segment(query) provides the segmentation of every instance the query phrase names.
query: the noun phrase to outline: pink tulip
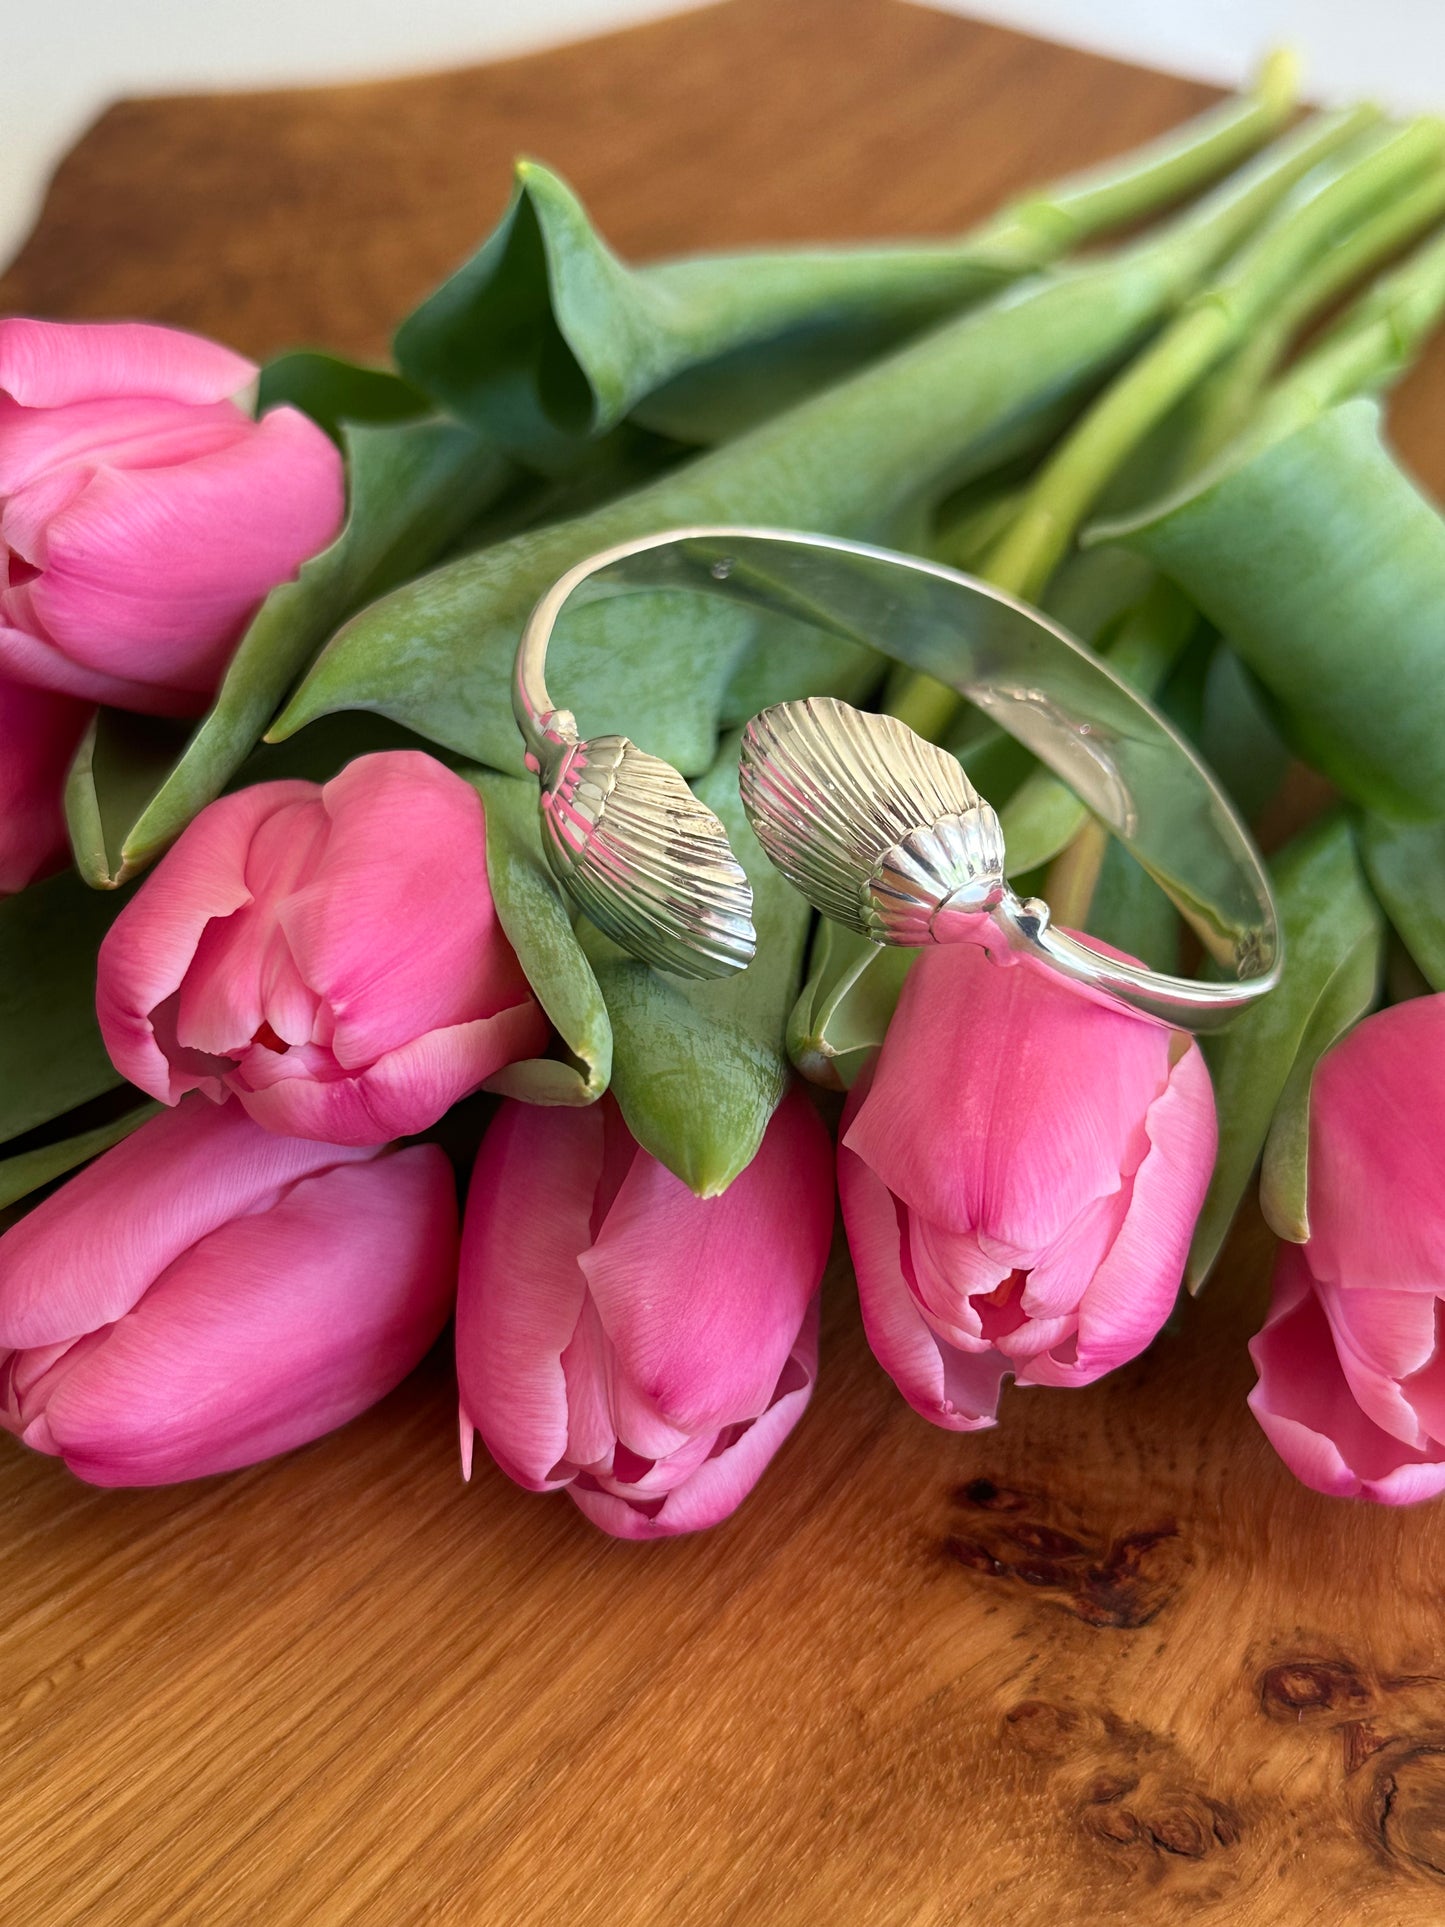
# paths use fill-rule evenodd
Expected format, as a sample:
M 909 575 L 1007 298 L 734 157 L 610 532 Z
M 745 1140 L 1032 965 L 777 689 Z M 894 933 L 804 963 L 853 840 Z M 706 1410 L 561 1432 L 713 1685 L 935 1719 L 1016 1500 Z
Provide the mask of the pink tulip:
M 172 1104 L 194 1089 L 222 1102 L 230 1092 L 267 1129 L 340 1144 L 372 1144 L 420 1132 L 502 1066 L 544 1049 L 550 1032 L 496 916 L 487 881 L 483 807 L 473 787 L 424 753 L 400 750 L 361 757 L 325 785 L 291 780 L 252 786 L 214 802 L 192 823 L 112 925 L 100 951 L 97 1005 L 103 1038 L 117 1069 L 151 1095 Z
M 0 321 L 0 674 L 44 688 L 148 713 L 186 715 L 203 709 L 250 615 L 268 592 L 335 537 L 345 511 L 340 453 L 322 430 L 290 406 L 273 409 L 257 422 L 238 399 L 257 376 L 254 365 L 213 342 L 168 328 L 142 324 L 62 324 L 14 318 Z
M 1083 1386 L 1139 1353 L 1157 1333 L 1175 1301 L 1192 1229 L 1211 1173 L 1217 1135 L 1210 1081 L 1197 1045 L 1182 1035 L 1090 1001 L 1032 964 L 997 965 L 971 943 L 925 949 L 913 965 L 877 1062 L 850 1094 L 839 1156 L 839 1184 L 867 1335 L 877 1357 L 916 1411 L 943 1427 L 967 1431 L 995 1424 L 1001 1383 Z
M 177 1111 L 154 1118 L 55 1192 L 0 1238 L 0 1424 L 95 1485 L 150 1485 L 227 1471 L 293 1448 L 346 1422 L 394 1388 L 434 1343 L 450 1311 L 455 1278 L 456 1204 L 450 1163 L 435 1145 L 378 1153 L 277 1137 L 260 1130 L 235 1105 L 217 1109 L 193 1099 Z
M 0 896 L 14 893 L 36 878 L 63 866 L 69 854 L 62 798 L 66 774 L 92 711 L 86 704 L 0 677 Z
M 1323 1493 L 1403 1505 L 1445 1491 L 1445 1193 L 1440 1176 L 1445 1137 L 1445 995 L 1414 999 L 1367 1018 L 1319 1062 L 1311 1088 L 1308 1198 L 1311 1234 L 1306 1245 L 1281 1245 L 1268 1321 L 1250 1347 L 1260 1378 L 1248 1402 L 1277 1452 L 1302 1482 Z
M 830 1240 L 833 1206 L 828 1135 L 802 1092 L 794 1089 L 775 1113 L 754 1161 L 722 1196 L 702 1201 L 633 1141 L 612 1099 L 588 1109 L 543 1109 L 506 1101 L 488 1131 L 472 1179 L 464 1227 L 457 1320 L 464 1468 L 469 1474 L 474 1429 L 508 1476 L 533 1491 L 564 1488 L 593 1523 L 619 1538 L 655 1538 L 711 1526 L 732 1512 L 751 1489 L 805 1407 L 817 1372 L 817 1295 Z

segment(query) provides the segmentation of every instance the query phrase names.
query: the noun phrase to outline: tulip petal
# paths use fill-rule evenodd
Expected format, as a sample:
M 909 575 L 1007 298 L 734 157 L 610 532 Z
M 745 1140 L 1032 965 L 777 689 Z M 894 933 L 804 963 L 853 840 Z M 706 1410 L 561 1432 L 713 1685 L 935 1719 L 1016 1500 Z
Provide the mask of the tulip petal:
M 248 1113 L 267 1130 L 318 1137 L 339 1144 L 373 1145 L 428 1129 L 451 1107 L 506 1064 L 540 1054 L 550 1035 L 548 1022 L 531 997 L 488 1018 L 427 1033 L 356 1074 L 315 1075 L 313 1064 L 319 1053 L 294 1050 L 281 1055 L 258 1046 L 226 1081 Z
M 187 690 L 160 683 L 154 684 L 89 668 L 77 663 L 45 639 L 0 619 L 0 676 L 92 704 L 100 703 L 160 716 L 183 717 L 199 713 L 205 706 L 205 698 Z
M 1011 1257 L 994 1255 L 984 1248 L 977 1232 L 952 1232 L 911 1213 L 906 1213 L 901 1232 L 906 1245 L 906 1265 L 921 1311 L 932 1329 L 943 1341 L 966 1350 L 986 1350 L 980 1302 L 992 1296 L 1012 1275 L 1016 1266 Z
M 325 850 L 312 878 L 281 905 L 281 922 L 303 977 L 331 1006 L 336 1020 L 331 1048 L 342 1067 L 365 1066 L 424 1034 L 491 1016 L 530 997 L 525 977 L 498 924 L 486 873 L 484 808 L 475 789 L 430 755 L 400 750 L 358 758 L 326 785 L 321 795 L 331 827 Z
M 251 901 L 245 870 L 253 836 L 269 816 L 317 795 L 315 784 L 292 781 L 250 786 L 214 802 L 193 821 L 113 923 L 102 944 L 98 960 L 97 1013 L 106 1048 L 118 1071 L 151 1095 L 173 1105 L 188 1090 L 207 1089 L 214 1096 L 223 1095 L 216 1066 L 187 1065 L 178 1047 L 169 1059 L 156 1034 L 159 1020 L 164 1035 L 166 1008 L 179 991 L 210 919 L 228 917 Z
M 244 871 L 248 900 L 228 915 L 211 919 L 201 932 L 180 990 L 175 1035 L 181 1047 L 233 1059 L 246 1053 L 264 1024 L 287 1042 L 309 1043 L 319 1001 L 301 980 L 276 921 L 277 904 L 294 884 L 313 870 L 325 840 L 327 824 L 316 787 L 307 784 L 307 794 L 257 820 L 245 857 Z
M 857 1278 L 865 1332 L 875 1356 L 913 1409 L 934 1423 L 951 1430 L 977 1430 L 996 1424 L 998 1400 L 1008 1363 L 996 1350 L 964 1352 L 946 1344 L 928 1326 L 905 1270 L 901 1221 L 906 1211 L 872 1169 L 847 1146 L 846 1134 L 838 1155 L 838 1181 L 849 1245 Z
M 568 1420 L 565 1463 L 572 1470 L 611 1463 L 617 1441 L 617 1429 L 609 1404 L 610 1359 L 607 1344 L 593 1301 L 585 1292 L 577 1325 L 561 1359 L 565 1383 Z
M 867 1098 L 853 1113 L 846 1140 L 895 1194 L 927 1221 L 953 1231 L 978 1230 L 1019 1249 L 1038 1251 L 1052 1244 L 1090 1202 L 1114 1192 L 1142 1154 L 1141 1119 L 1168 1078 L 1169 1032 L 1126 1013 L 1092 1003 L 1042 971 L 995 965 L 974 945 L 927 948 L 909 972 Z
M 420 1146 L 374 1161 L 366 1169 L 338 1167 L 300 1179 L 267 1210 L 224 1223 L 180 1255 L 101 1343 L 61 1376 L 45 1407 L 48 1436 L 74 1472 L 99 1485 L 150 1485 L 224 1472 L 288 1450 L 346 1422 L 390 1391 L 436 1341 L 451 1308 L 456 1242 L 454 1190 L 449 1162 L 436 1146 Z
M 47 526 L 45 571 L 30 584 L 31 605 L 41 632 L 75 662 L 90 670 L 209 695 L 246 620 L 270 589 L 294 576 L 300 564 L 332 541 L 345 513 L 341 454 L 323 431 L 293 408 L 279 408 L 254 425 L 243 439 L 169 469 L 98 469 L 87 487 Z
M 1281 1244 L 1269 1316 L 1250 1347 L 1259 1378 L 1247 1401 L 1271 1444 L 1295 1476 L 1312 1489 L 1332 1496 L 1361 1497 L 1388 1504 L 1409 1504 L 1445 1492 L 1445 1445 L 1433 1441 L 1423 1448 L 1409 1447 L 1374 1423 L 1358 1404 L 1341 1369 L 1329 1323 L 1312 1280 L 1306 1255 L 1299 1246 Z
M 795 1086 L 784 1096 L 751 1163 L 721 1196 L 702 1201 L 650 1155 L 636 1157 L 592 1244 L 579 1260 L 624 1380 L 670 1426 L 693 1436 L 763 1412 L 826 1264 L 834 1212 L 829 1136 L 804 1092 Z
M 463 1420 L 480 1432 L 493 1458 L 514 1481 L 533 1490 L 548 1490 L 572 1476 L 571 1468 L 559 1472 L 568 1448 L 568 1399 L 562 1359 L 579 1324 L 586 1287 L 577 1259 L 590 1240 L 592 1205 L 604 1162 L 604 1122 L 600 1106 L 553 1110 L 508 1100 L 501 1105 L 483 1140 L 469 1188 L 461 1251 L 456 1333 L 457 1364 Z
M 88 485 L 94 470 L 78 464 L 44 469 L 22 484 L 20 473 L 22 464 L 38 459 L 38 452 L 15 449 L 13 428 L 3 414 L 7 406 L 24 419 L 29 411 L 16 410 L 0 398 L 0 556 L 6 548 L 10 553 L 0 585 L 0 612 L 24 627 L 31 612 L 28 596 L 24 592 L 29 577 L 25 568 L 15 569 L 16 556 L 33 571 L 43 568 L 47 559 L 46 536 L 51 519 L 65 510 Z
M 63 791 L 68 767 L 91 715 L 88 705 L 0 678 L 0 896 L 10 894 L 66 862 L 69 849 L 63 809 Z
M 764 1412 L 666 1494 L 659 1506 L 655 1501 L 638 1504 L 620 1495 L 575 1482 L 567 1487 L 570 1496 L 593 1524 L 616 1537 L 632 1540 L 657 1539 L 712 1527 L 731 1514 L 751 1491 L 808 1404 L 816 1380 L 819 1312 L 816 1295 L 808 1308 L 773 1397 Z
M 1327 1053 L 1315 1070 L 1311 1094 L 1312 1125 L 1309 1157 L 1310 1263 L 1315 1277 L 1350 1289 L 1435 1292 L 1440 1286 L 1442 1237 L 1440 1144 L 1445 1128 L 1445 995 L 1410 999 L 1368 1017 Z M 1388 1200 L 1388 1208 L 1361 1209 L 1366 1199 Z
M 360 1162 L 368 1154 L 308 1140 L 277 1137 L 258 1128 L 234 1105 L 216 1107 L 195 1096 L 176 1109 L 154 1117 L 51 1194 L 0 1238 L 0 1350 L 66 1342 L 126 1316 L 156 1278 L 196 1243 L 234 1218 L 265 1211 L 296 1181 L 339 1165 Z M 94 1262 L 98 1226 L 104 1229 L 105 1263 Z
M 1425 1448 L 1430 1435 L 1402 1381 L 1412 1379 L 1427 1367 L 1434 1356 L 1441 1301 L 1424 1293 L 1352 1290 L 1316 1282 L 1316 1294 L 1329 1323 L 1340 1367 L 1353 1397 L 1373 1422 L 1408 1446 Z
M 17 317 L 0 320 L 0 389 L 27 408 L 55 408 L 82 401 L 121 396 L 154 396 L 196 404 L 220 401 L 242 393 L 257 375 L 256 365 L 217 343 L 180 330 L 149 323 L 61 323 Z
M 8 496 L 3 518 L 5 539 L 34 562 L 44 562 L 23 539 L 17 540 L 17 525 L 12 519 L 17 494 L 38 478 L 60 478 L 78 493 L 95 467 L 123 468 L 172 466 L 232 444 L 253 432 L 252 419 L 229 400 L 202 405 L 154 397 L 109 397 L 50 408 L 26 408 L 0 393 L 0 495 Z M 38 519 L 33 526 L 43 539 L 43 525 Z
M 1052 1360 L 1053 1370 L 1041 1361 L 1030 1367 L 1028 1376 L 1039 1383 L 1084 1385 L 1139 1354 L 1152 1341 L 1166 1320 L 1178 1294 L 1193 1229 L 1212 1173 L 1217 1141 L 1217 1124 L 1210 1078 L 1198 1045 L 1191 1043 L 1172 1069 L 1166 1088 L 1149 1107 L 1144 1120 L 1149 1149 L 1128 1185 L 1128 1204 L 1116 1237 L 1088 1282 L 1079 1303 L 1077 1352 L 1072 1361 Z

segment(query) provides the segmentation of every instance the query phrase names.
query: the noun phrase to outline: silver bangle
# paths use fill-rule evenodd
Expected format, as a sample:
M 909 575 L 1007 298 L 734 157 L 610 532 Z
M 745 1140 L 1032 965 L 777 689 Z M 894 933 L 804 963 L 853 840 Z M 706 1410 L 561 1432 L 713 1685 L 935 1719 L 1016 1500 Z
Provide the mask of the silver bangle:
M 571 713 L 553 708 L 543 678 L 548 641 L 564 605 L 620 593 L 685 588 L 782 614 L 867 645 L 947 684 L 1032 751 L 1136 857 L 1179 909 L 1222 975 L 1201 980 L 1168 975 L 1117 959 L 1051 926 L 1047 904 L 1017 896 L 1006 882 L 999 818 L 954 759 L 890 718 L 821 698 L 778 705 L 752 720 L 744 735 L 740 778 L 745 809 L 767 855 L 820 911 L 880 943 L 982 942 L 999 961 L 1033 958 L 1093 996 L 1182 1029 L 1214 1029 L 1274 986 L 1281 972 L 1282 936 L 1266 871 L 1246 829 L 1209 769 L 1159 712 L 1047 616 L 980 580 L 912 556 L 825 536 L 760 528 L 698 527 L 669 530 L 612 547 L 577 563 L 543 595 L 518 645 L 512 704 L 540 788 L 545 847 L 556 875 L 577 904 L 622 947 L 659 969 L 704 978 L 746 967 L 755 949 L 749 885 L 720 825 L 673 768 L 617 735 L 581 740 Z

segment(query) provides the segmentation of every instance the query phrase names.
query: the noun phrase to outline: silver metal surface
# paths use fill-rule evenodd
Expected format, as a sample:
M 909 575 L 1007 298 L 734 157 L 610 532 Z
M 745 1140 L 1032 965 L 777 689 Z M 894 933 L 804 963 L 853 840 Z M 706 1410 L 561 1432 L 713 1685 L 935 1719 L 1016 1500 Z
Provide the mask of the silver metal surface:
M 1275 985 L 1281 966 L 1281 935 L 1266 872 L 1243 824 L 1198 755 L 1161 715 L 1048 617 L 981 581 L 914 557 L 827 537 L 768 529 L 713 527 L 670 530 L 607 550 L 576 565 L 537 603 L 518 648 L 513 706 L 541 787 L 549 859 L 567 890 L 616 941 L 660 968 L 707 977 L 746 965 L 754 946 L 749 887 L 718 823 L 675 772 L 618 736 L 580 742 L 572 716 L 551 706 L 543 675 L 547 643 L 562 606 L 606 595 L 683 587 L 790 616 L 871 647 L 942 680 L 1023 743 L 1072 788 L 1168 893 L 1224 975 L 1195 981 L 1120 962 L 1051 926 L 1047 906 L 1007 887 L 999 821 L 953 759 L 891 719 L 818 698 L 765 710 L 746 731 L 741 779 L 748 814 L 770 859 L 823 911 L 881 943 L 983 942 L 996 957 L 1033 957 L 1093 996 L 1183 1028 L 1212 1029 Z
M 580 740 L 571 714 L 547 708 L 544 688 L 541 708 L 516 708 L 528 749 L 527 764 L 539 777 L 544 849 L 556 877 L 593 922 L 623 948 L 659 969 L 690 978 L 716 978 L 746 967 L 756 952 L 751 887 L 729 844 L 723 826 L 672 766 L 616 734 Z
M 947 909 L 989 914 L 1005 894 L 1003 838 L 995 811 L 974 789 L 956 758 L 928 742 L 891 716 L 861 711 L 829 697 L 775 705 L 752 720 L 743 736 L 740 785 L 744 807 L 766 855 L 821 912 L 875 942 L 917 946 L 937 940 L 934 920 Z

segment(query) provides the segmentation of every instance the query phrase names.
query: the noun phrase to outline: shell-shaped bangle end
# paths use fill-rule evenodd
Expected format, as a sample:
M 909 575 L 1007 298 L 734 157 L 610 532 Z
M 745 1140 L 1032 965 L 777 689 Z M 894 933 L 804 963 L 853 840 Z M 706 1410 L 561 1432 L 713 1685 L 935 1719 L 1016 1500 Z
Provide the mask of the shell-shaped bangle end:
M 944 938 L 933 922 L 940 911 L 991 913 L 1006 895 L 1003 839 L 996 813 L 972 786 L 956 758 L 923 739 L 894 717 L 858 710 L 832 698 L 814 698 L 770 707 L 749 723 L 742 744 L 741 795 L 753 828 L 770 860 L 822 913 L 875 942 L 916 947 Z
M 565 744 L 543 776 L 540 804 L 547 858 L 563 887 L 597 926 L 631 954 L 659 969 L 690 978 L 719 978 L 746 967 L 756 950 L 751 888 L 716 815 L 698 800 L 673 766 L 641 750 L 625 737 L 612 735 Z

